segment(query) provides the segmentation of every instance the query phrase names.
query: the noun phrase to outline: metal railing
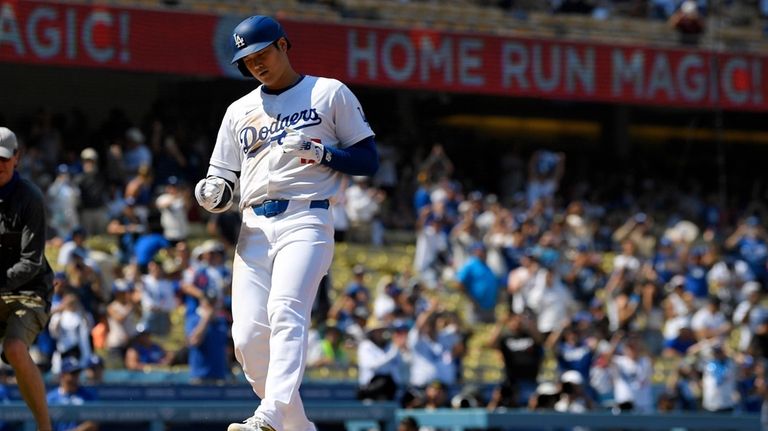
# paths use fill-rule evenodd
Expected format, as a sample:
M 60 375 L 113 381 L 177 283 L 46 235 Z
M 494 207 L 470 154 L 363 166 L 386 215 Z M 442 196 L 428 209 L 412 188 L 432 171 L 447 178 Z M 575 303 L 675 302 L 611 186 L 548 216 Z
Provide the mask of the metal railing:
M 743 431 L 761 431 L 760 417 L 754 414 L 748 415 L 701 413 L 682 414 L 678 413 L 660 414 L 635 414 L 627 413 L 615 415 L 607 412 L 594 412 L 579 414 L 548 412 L 516 411 L 501 413 L 489 413 L 482 409 L 463 409 L 459 410 L 439 409 L 430 411 L 420 410 L 397 410 L 396 415 L 397 422 L 407 416 L 412 416 L 422 426 L 433 427 L 455 431 L 462 431 L 466 429 L 488 429 L 571 430 L 575 427 L 584 427 L 592 430 L 607 429 L 638 430 L 663 430 L 684 429 L 688 431 L 696 430 Z
M 48 408 L 53 422 L 86 421 L 94 421 L 100 423 L 147 423 L 149 431 L 164 431 L 166 424 L 176 423 L 215 424 L 224 424 L 241 420 L 251 416 L 259 402 L 255 400 L 251 402 L 211 401 L 164 402 L 129 401 L 115 402 L 94 402 L 82 405 L 52 406 Z M 357 422 L 376 422 L 382 431 L 395 431 L 395 403 L 379 403 L 366 405 L 359 402 L 339 401 L 313 402 L 305 406 L 308 417 L 319 423 L 337 423 L 353 425 Z M 30 412 L 23 403 L 14 402 L 6 405 L 0 405 L 0 421 L 23 423 L 23 431 L 36 431 L 36 425 Z
M 463 431 L 469 429 L 486 429 L 569 430 L 575 427 L 585 427 L 590 429 L 659 430 L 683 429 L 687 430 L 756 431 L 762 430 L 759 415 L 721 414 L 625 414 L 615 415 L 603 412 L 573 414 L 519 410 L 493 414 L 483 409 L 402 410 L 392 403 L 376 403 L 370 404 L 346 401 L 329 401 L 325 402 L 309 402 L 305 406 L 309 418 L 319 424 L 325 423 L 344 424 L 349 431 L 377 429 L 381 431 L 395 431 L 398 422 L 408 416 L 415 418 L 419 425 L 454 431 Z M 206 401 L 167 402 L 126 401 L 122 402 L 97 402 L 76 406 L 50 406 L 51 417 L 55 421 L 93 421 L 101 423 L 146 423 L 149 431 L 164 431 L 167 424 L 191 423 L 200 424 L 224 424 L 251 416 L 258 402 Z M 23 423 L 23 431 L 35 431 L 35 425 L 32 415 L 23 403 L 15 403 L 0 406 L 0 421 Z

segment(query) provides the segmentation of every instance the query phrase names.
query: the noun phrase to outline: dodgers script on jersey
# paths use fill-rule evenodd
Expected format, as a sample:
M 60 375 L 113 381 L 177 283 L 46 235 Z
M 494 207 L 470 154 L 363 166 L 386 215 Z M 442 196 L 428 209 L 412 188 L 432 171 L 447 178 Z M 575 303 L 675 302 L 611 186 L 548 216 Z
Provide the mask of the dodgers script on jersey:
M 270 94 L 261 86 L 230 105 L 225 114 L 210 161 L 211 165 L 240 173 L 240 209 L 262 202 L 266 199 L 287 199 L 310 200 L 328 199 L 337 192 L 342 180 L 342 174 L 323 165 L 315 165 L 306 160 L 283 153 L 279 145 L 288 128 L 300 131 L 327 147 L 345 148 L 374 135 L 366 119 L 359 101 L 349 89 L 338 80 L 305 75 L 296 85 L 278 94 Z

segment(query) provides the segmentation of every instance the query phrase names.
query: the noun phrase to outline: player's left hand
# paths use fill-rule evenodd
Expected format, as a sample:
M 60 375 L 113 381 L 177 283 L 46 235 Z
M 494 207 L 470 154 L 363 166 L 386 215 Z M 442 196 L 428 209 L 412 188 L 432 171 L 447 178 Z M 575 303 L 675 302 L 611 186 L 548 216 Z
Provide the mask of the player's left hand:
M 292 156 L 307 160 L 311 163 L 320 163 L 322 159 L 325 150 L 323 145 L 319 142 L 315 142 L 312 138 L 302 132 L 290 128 L 286 128 L 286 133 L 282 140 L 282 147 L 283 153 L 292 155 Z

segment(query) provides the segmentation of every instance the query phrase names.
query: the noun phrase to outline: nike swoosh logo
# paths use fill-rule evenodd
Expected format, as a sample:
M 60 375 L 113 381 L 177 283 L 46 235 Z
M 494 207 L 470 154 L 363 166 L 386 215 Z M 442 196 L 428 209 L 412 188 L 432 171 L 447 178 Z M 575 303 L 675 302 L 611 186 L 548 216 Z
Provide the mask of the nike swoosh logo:
M 245 112 L 245 115 L 247 115 L 256 110 L 257 109 L 259 108 L 253 108 Z

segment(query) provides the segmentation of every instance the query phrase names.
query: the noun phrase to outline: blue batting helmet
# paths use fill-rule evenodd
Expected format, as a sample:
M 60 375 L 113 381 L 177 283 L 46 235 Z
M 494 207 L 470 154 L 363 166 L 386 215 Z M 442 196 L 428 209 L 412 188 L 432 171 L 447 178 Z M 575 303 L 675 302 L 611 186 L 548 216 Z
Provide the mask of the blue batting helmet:
M 233 64 L 237 63 L 238 67 L 245 77 L 252 77 L 241 60 L 245 57 L 249 55 L 262 50 L 283 37 L 287 38 L 286 34 L 282 27 L 277 21 L 270 17 L 266 16 L 256 15 L 247 18 L 237 25 L 233 31 L 231 42 L 233 55 L 232 62 Z

